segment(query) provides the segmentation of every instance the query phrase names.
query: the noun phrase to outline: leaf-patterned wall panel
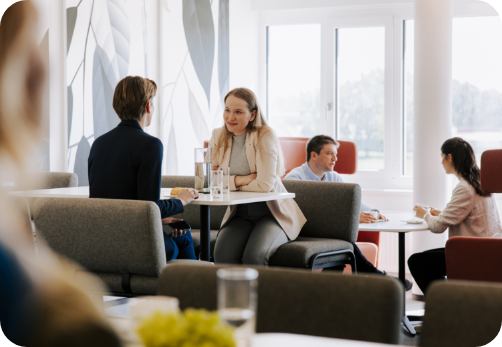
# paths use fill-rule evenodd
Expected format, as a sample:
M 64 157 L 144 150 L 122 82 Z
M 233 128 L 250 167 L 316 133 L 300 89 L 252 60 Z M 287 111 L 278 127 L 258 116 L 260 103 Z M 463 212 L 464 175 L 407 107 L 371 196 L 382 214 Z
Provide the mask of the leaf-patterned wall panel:
M 213 66 L 214 62 L 215 40 L 215 34 L 213 18 L 209 0 L 183 0 L 183 24 L 185 32 L 185 36 L 191 59 L 200 82 L 205 92 L 208 102 L 210 106 L 210 94 Z
M 130 36 L 129 21 L 127 15 L 127 11 L 124 0 L 107 0 L 108 9 L 112 31 L 119 71 L 119 80 L 127 76 L 129 64 L 130 50 Z
M 169 133 L 169 137 L 165 156 L 166 168 L 166 175 L 178 175 L 178 162 L 177 149 L 175 133 L 174 128 L 174 124 L 171 124 L 171 129 Z
M 189 111 L 192 123 L 192 126 L 195 133 L 200 146 L 202 147 L 205 140 L 209 140 L 210 134 L 203 114 L 199 106 L 195 97 L 190 89 L 188 89 L 189 94 L 188 98 L 189 106 Z
M 118 125 L 119 119 L 113 109 L 112 102 L 114 89 L 111 85 L 101 64 L 99 51 L 100 49 L 98 45 L 94 54 L 93 75 L 93 106 L 94 134 L 95 138 L 99 137 L 112 129 Z
M 77 149 L 75 163 L 73 172 L 77 174 L 78 178 L 78 182 L 79 186 L 89 186 L 88 175 L 88 159 L 90 152 L 90 145 L 87 139 L 83 136 L 80 141 Z
M 78 12 L 78 8 L 76 7 L 70 7 L 72 8 L 67 8 L 67 53 L 68 53 L 72 39 L 75 28 L 77 17 Z
M 229 0 L 219 0 L 218 37 L 218 72 L 219 82 L 220 98 L 223 106 L 224 104 L 224 98 L 229 90 Z
M 72 126 L 73 114 L 73 94 L 72 87 L 71 85 L 67 87 L 68 101 L 68 130 L 67 134 L 68 138 L 68 146 L 69 144 Z

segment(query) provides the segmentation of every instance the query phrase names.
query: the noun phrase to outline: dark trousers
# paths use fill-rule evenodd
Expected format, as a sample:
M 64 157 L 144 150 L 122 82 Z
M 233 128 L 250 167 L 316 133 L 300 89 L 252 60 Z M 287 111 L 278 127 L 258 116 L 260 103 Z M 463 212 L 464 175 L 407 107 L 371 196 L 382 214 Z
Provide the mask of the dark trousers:
M 372 263 L 367 260 L 360 250 L 358 246 L 354 243 L 353 246 L 354 250 L 354 254 L 356 262 L 357 272 L 360 273 L 372 273 L 383 274 L 383 272 L 377 269 Z M 345 265 L 335 267 L 331 268 L 332 270 L 341 271 L 345 268 Z
M 445 280 L 446 273 L 445 252 L 445 248 L 439 248 L 413 254 L 408 260 L 408 265 L 411 273 L 417 284 L 424 294 L 431 283 L 436 280 Z
M 172 237 L 163 232 L 166 255 L 166 261 L 177 259 L 191 259 L 196 260 L 193 243 L 192 237 L 190 231 L 187 231 L 185 235 L 183 235 L 176 237 Z

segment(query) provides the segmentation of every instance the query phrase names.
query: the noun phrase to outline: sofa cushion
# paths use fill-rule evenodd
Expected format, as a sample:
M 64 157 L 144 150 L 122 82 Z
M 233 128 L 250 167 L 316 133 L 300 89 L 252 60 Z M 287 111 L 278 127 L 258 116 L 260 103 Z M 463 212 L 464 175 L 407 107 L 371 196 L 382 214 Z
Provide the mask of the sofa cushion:
M 310 261 L 316 254 L 335 251 L 345 250 L 349 250 L 353 251 L 353 245 L 350 243 L 345 241 L 333 239 L 314 238 L 306 237 L 298 237 L 296 240 L 285 244 L 278 248 L 270 260 L 269 265 L 272 266 L 297 267 L 308 267 Z M 345 255 L 334 255 L 332 256 L 324 257 L 317 260 L 314 265 L 324 264 L 334 261 L 342 260 L 348 257 Z

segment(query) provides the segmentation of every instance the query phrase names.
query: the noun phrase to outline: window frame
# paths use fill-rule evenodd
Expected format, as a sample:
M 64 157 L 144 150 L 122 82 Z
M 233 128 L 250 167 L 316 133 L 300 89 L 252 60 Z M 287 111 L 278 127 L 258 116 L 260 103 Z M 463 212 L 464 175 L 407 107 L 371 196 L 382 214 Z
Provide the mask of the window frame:
M 338 105 L 335 100 L 335 64 L 334 30 L 340 28 L 385 26 L 385 96 L 384 169 L 380 171 L 364 170 L 359 170 L 353 175 L 344 175 L 344 181 L 358 183 L 368 190 L 413 190 L 413 176 L 405 176 L 403 171 L 405 130 L 404 125 L 404 78 L 403 74 L 404 62 L 404 20 L 414 19 L 412 4 L 403 6 L 359 6 L 355 8 L 320 8 L 260 11 L 260 47 L 263 54 L 260 54 L 260 72 L 259 95 L 261 100 L 267 100 L 267 48 L 268 44 L 267 27 L 276 25 L 321 24 L 321 104 L 320 129 L 327 129 L 326 134 L 337 138 L 337 122 L 335 109 Z M 492 7 L 485 3 L 474 3 L 454 4 L 454 17 L 474 17 L 499 15 Z M 323 115 L 323 111 L 329 102 L 332 108 Z

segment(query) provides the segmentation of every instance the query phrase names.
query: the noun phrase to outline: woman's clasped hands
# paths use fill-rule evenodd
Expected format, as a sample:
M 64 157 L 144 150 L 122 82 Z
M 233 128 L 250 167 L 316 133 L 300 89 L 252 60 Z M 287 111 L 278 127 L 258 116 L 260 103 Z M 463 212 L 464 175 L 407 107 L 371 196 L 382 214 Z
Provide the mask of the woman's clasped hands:
M 249 185 L 252 181 L 256 180 L 257 176 L 257 173 L 252 173 L 252 174 L 244 176 L 236 176 L 235 179 L 235 185 L 236 187 Z
M 441 210 L 436 209 L 432 207 L 425 208 L 421 206 L 417 205 L 416 205 L 413 210 L 416 212 L 416 217 L 420 218 L 424 218 L 427 213 L 431 213 L 429 214 L 433 216 L 438 216 L 441 212 Z

